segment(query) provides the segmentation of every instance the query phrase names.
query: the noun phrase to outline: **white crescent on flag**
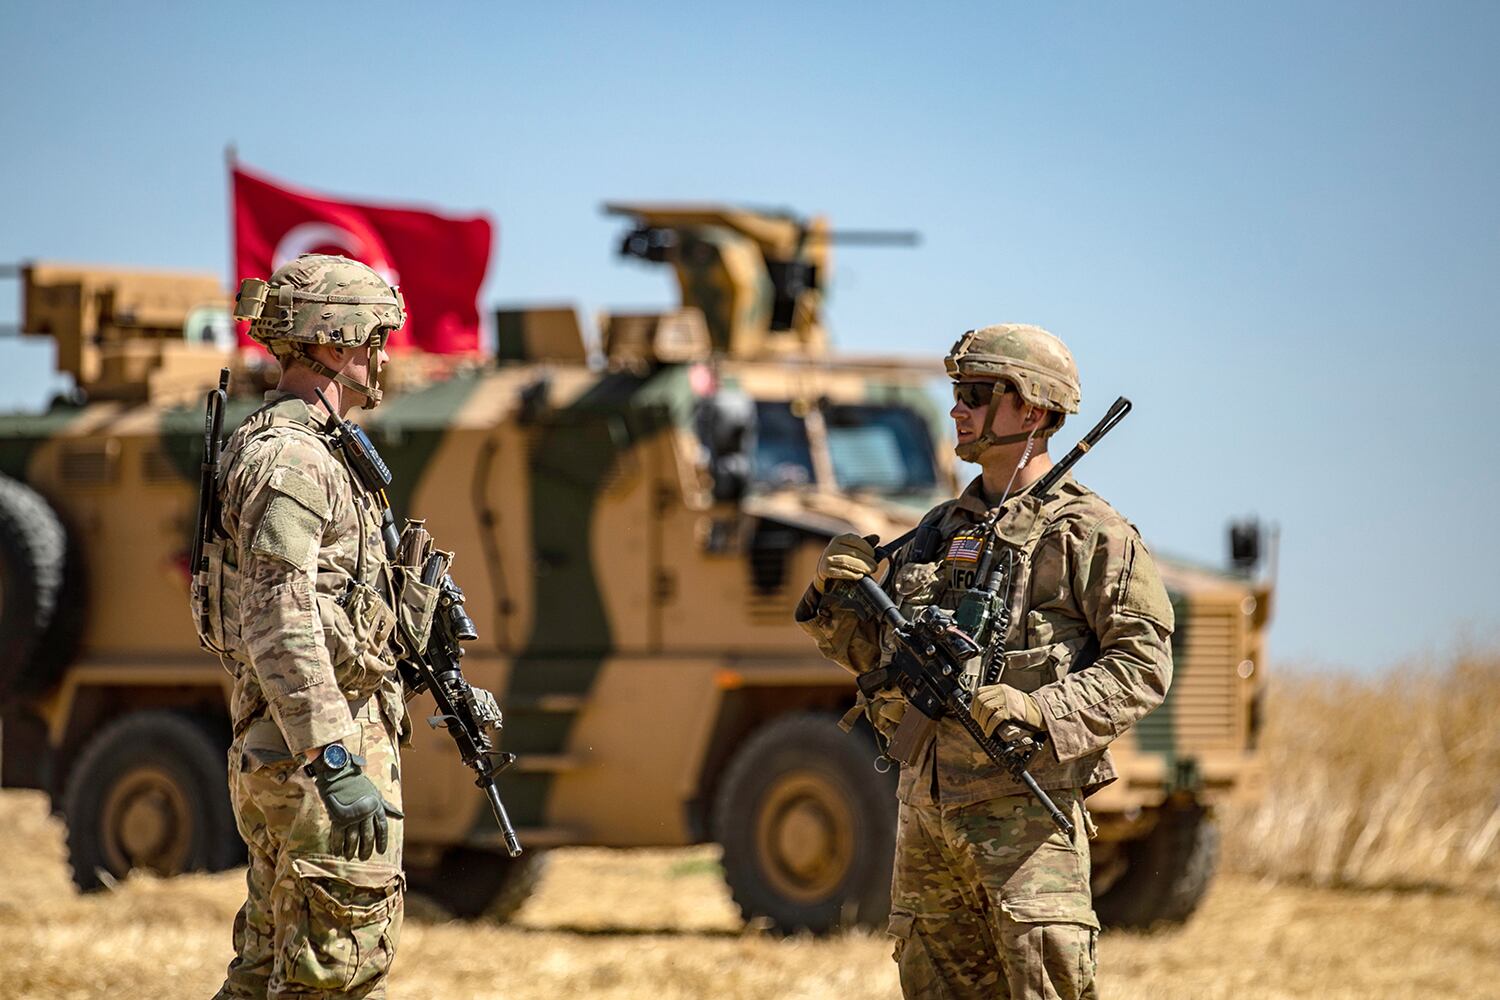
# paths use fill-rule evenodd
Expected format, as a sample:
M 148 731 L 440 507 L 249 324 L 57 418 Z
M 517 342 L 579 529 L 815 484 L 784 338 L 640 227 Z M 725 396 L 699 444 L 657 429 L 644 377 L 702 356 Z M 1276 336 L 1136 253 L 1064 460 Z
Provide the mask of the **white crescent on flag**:
M 399 284 L 399 276 L 376 241 L 361 238 L 348 229 L 327 222 L 313 221 L 297 224 L 280 237 L 273 251 L 273 270 L 305 253 L 340 251 L 349 257 L 366 263 L 392 285 Z

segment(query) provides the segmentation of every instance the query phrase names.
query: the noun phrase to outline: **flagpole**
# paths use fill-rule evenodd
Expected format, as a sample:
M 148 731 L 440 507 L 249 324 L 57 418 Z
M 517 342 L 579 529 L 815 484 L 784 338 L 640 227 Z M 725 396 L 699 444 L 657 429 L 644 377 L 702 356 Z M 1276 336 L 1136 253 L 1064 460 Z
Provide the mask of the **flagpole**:
M 231 289 L 235 286 L 236 268 L 236 240 L 234 194 L 234 173 L 238 165 L 236 144 L 231 140 L 224 146 L 224 157 L 228 178 L 228 225 L 227 229 L 229 245 L 228 267 Z

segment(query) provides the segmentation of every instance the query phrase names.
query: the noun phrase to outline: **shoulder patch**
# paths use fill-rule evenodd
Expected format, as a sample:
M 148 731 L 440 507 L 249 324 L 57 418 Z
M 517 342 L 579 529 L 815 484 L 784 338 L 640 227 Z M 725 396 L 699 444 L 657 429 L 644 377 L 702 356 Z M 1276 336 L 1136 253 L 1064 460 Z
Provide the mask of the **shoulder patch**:
M 323 522 L 319 517 L 295 500 L 279 492 L 272 497 L 256 527 L 251 547 L 253 552 L 279 559 L 299 568 L 314 566 L 321 546 Z
M 255 529 L 251 546 L 253 552 L 274 557 L 299 567 L 315 565 L 326 525 L 331 519 L 331 506 L 324 489 L 310 474 L 310 470 L 292 465 L 278 465 L 272 469 L 267 485 L 271 495 Z M 281 458 L 296 460 L 285 452 L 292 449 L 284 449 Z
M 294 467 L 281 466 L 273 470 L 268 484 L 270 488 L 283 495 L 289 497 L 323 520 L 329 519 L 331 510 L 325 489 L 304 472 Z

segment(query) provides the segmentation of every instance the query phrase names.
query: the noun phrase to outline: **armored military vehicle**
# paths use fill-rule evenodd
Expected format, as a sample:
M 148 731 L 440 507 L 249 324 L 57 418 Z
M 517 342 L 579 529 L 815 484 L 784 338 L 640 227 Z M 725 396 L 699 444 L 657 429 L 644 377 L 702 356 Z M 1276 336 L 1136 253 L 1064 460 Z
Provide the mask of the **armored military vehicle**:
M 454 568 L 481 636 L 464 661 L 469 679 L 498 693 L 506 715 L 503 745 L 519 757 L 499 784 L 528 852 L 508 860 L 488 809 L 442 734 L 420 724 L 404 760 L 409 878 L 460 915 L 507 917 L 524 899 L 550 846 L 722 844 L 724 873 L 746 917 L 786 931 L 878 923 L 887 910 L 895 808 L 892 776 L 876 773 L 874 737 L 862 726 L 847 736 L 835 724 L 854 696 L 850 678 L 820 658 L 791 615 L 827 537 L 848 529 L 892 538 L 957 486 L 943 410 L 932 391 L 940 365 L 832 352 L 820 316 L 834 238 L 822 221 L 715 206 L 610 205 L 627 220 L 621 254 L 674 269 L 682 305 L 666 313 L 601 316 L 596 346 L 568 307 L 499 311 L 496 357 L 441 373 L 408 356 L 393 374 L 405 383 L 366 423 L 395 476 L 394 506 L 460 554 Z M 0 665 L 4 786 L 46 789 L 65 822 L 75 881 L 86 890 L 137 868 L 167 874 L 232 866 L 241 859 L 224 785 L 229 675 L 197 645 L 186 604 L 187 570 L 202 433 L 201 391 L 227 359 L 236 367 L 228 427 L 257 406 L 255 367 L 213 336 L 226 301 L 215 280 L 36 265 L 24 271 L 24 330 L 57 339 L 60 367 L 75 376 L 81 399 L 61 400 L 43 415 L 0 418 Z M 1186 917 L 1215 867 L 1214 807 L 1256 787 L 1262 642 L 1271 593 L 1251 573 L 1255 536 L 1241 532 L 1230 570 L 1163 566 L 1177 610 L 1176 681 L 1167 703 L 1118 744 L 1120 780 L 1094 796 L 1098 908 L 1111 923 L 1135 925 Z

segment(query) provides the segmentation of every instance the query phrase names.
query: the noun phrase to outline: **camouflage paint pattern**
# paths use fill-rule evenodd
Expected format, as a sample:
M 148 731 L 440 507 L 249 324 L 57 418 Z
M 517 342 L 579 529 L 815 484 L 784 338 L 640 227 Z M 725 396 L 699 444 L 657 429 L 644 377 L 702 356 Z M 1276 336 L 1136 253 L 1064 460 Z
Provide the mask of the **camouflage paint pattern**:
M 301 761 L 290 753 L 271 720 L 263 718 L 236 738 L 229 752 L 230 793 L 238 828 L 248 847 L 247 898 L 233 923 L 234 956 L 217 997 L 226 1000 L 303 997 L 334 998 L 385 997 L 385 983 L 398 943 L 403 913 L 402 820 L 391 817 L 387 849 L 365 861 L 343 859 L 334 845 L 327 811 Z M 398 753 L 390 723 L 373 697 L 351 707 L 357 730 L 345 743 L 350 751 L 365 758 L 364 771 L 388 804 L 402 808 Z
M 673 423 L 685 423 L 686 414 L 674 412 L 670 399 L 685 400 L 680 369 L 644 376 L 619 371 L 599 379 L 576 398 L 538 419 L 536 444 L 530 453 L 529 525 L 541 566 L 534 579 L 532 629 L 515 660 L 506 692 L 523 710 L 508 717 L 506 743 L 539 754 L 566 754 L 574 736 L 578 711 L 536 712 L 528 708 L 551 695 L 587 697 L 608 654 L 616 645 L 602 595 L 603 576 L 595 562 L 591 532 L 580 527 L 593 524 L 606 481 L 631 449 L 638 451 Z M 503 774 L 498 782 L 508 804 L 522 821 L 541 822 L 557 775 L 552 770 Z M 486 829 L 494 823 L 486 812 L 477 818 Z
M 1008 998 L 1015 1000 L 1050 1000 L 1094 997 L 1095 947 L 1099 925 L 1092 911 L 1089 887 L 1090 854 L 1081 796 L 1073 790 L 1056 793 L 1057 805 L 1074 818 L 1075 836 L 1065 837 L 1031 796 L 1011 796 L 960 805 L 901 805 L 898 822 L 898 850 L 893 879 L 890 931 L 905 997 Z

